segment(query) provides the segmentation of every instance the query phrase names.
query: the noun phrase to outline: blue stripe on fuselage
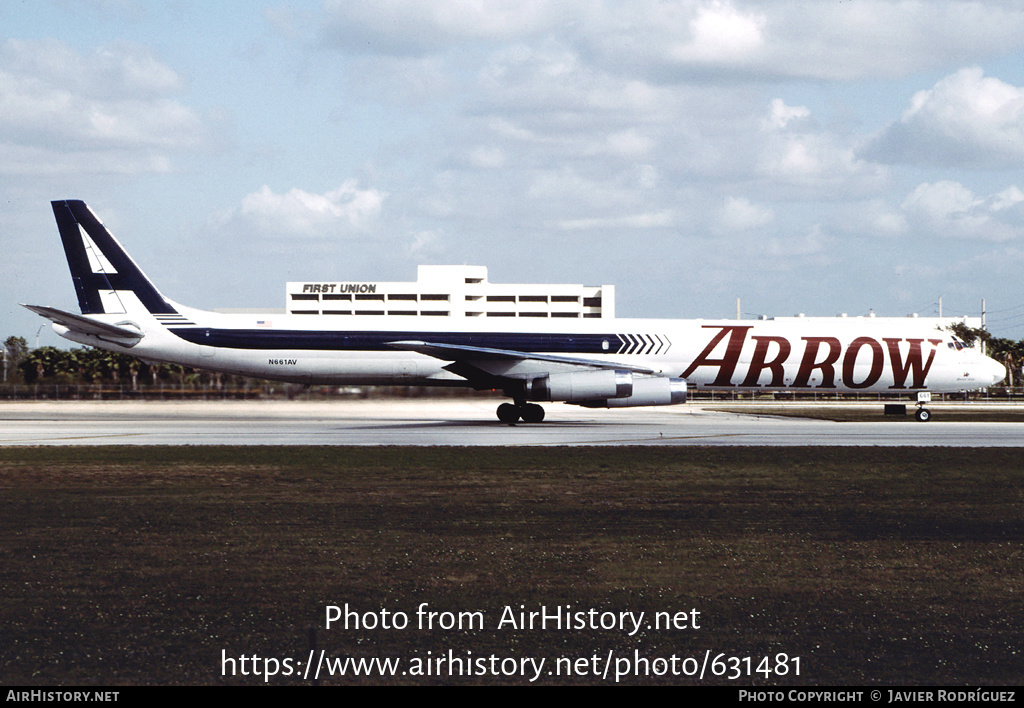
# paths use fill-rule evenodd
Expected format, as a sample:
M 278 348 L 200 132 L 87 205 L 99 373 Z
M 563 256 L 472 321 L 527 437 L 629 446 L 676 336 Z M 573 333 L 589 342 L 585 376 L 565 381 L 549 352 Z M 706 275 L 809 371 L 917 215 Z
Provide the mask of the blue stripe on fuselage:
M 620 338 L 614 334 L 570 334 L 497 332 L 471 333 L 400 331 L 394 332 L 368 331 L 325 331 L 197 328 L 171 328 L 171 332 L 185 340 L 196 344 L 233 349 L 254 350 L 376 351 L 396 351 L 388 342 L 413 340 L 460 346 L 468 346 L 529 352 L 606 354 L 616 352 Z

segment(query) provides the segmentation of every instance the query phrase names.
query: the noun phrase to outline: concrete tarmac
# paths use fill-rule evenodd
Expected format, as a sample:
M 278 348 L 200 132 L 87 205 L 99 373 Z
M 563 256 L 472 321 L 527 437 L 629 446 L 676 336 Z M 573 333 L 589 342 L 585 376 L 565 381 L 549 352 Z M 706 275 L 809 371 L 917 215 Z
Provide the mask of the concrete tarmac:
M 541 424 L 502 425 L 495 418 L 496 399 L 349 400 L 326 402 L 253 401 L 247 402 L 21 402 L 0 404 L 0 446 L 70 445 L 314 445 L 497 446 L 620 445 L 885 446 L 1024 447 L 1024 423 L 942 422 L 942 411 L 950 403 L 931 406 L 935 418 L 929 423 L 881 419 L 877 422 L 837 422 L 753 415 L 707 410 L 703 404 L 690 403 L 678 406 L 608 410 L 587 409 L 561 404 L 545 404 L 547 419 Z

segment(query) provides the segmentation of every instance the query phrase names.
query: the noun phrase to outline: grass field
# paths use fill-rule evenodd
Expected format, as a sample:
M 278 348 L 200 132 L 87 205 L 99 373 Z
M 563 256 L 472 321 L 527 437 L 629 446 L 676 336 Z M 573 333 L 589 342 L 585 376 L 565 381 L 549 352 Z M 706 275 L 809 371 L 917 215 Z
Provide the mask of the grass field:
M 0 684 L 256 684 L 263 676 L 242 676 L 238 657 L 292 658 L 292 671 L 303 672 L 314 626 L 316 647 L 332 657 L 398 657 L 401 671 L 440 657 L 505 659 L 546 658 L 538 683 L 612 683 L 616 668 L 629 671 L 621 683 L 769 685 L 792 684 L 1019 684 L 1024 670 L 1020 625 L 1024 615 L 1024 455 L 1021 450 L 778 448 L 483 448 L 0 448 L 0 618 Z M 531 611 L 569 605 L 573 611 L 670 613 L 699 611 L 699 628 L 575 629 L 497 627 L 505 606 Z M 529 683 L 529 675 L 451 676 L 448 663 L 437 676 L 324 677 L 319 683 Z M 383 611 L 408 614 L 406 629 L 325 629 L 326 607 L 346 605 L 380 624 Z M 680 672 L 721 654 L 726 675 L 653 676 L 619 662 L 639 656 L 664 669 L 674 654 Z M 415 612 L 422 602 L 436 612 L 478 612 L 484 626 L 419 629 Z M 272 684 L 309 683 L 280 665 Z M 222 676 L 223 657 L 235 658 L 236 676 Z M 572 666 L 575 676 L 549 675 L 557 668 Z M 606 679 L 600 674 L 609 656 L 616 662 Z M 785 676 L 773 672 L 784 653 Z

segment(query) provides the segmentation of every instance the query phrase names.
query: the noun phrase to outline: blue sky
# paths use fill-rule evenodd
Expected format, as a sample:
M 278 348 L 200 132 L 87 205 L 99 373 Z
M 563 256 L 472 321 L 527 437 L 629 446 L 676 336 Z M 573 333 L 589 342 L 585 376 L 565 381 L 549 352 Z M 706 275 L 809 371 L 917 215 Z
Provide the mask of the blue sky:
M 620 317 L 733 317 L 738 297 L 745 315 L 932 314 L 976 314 L 987 300 L 989 328 L 998 336 L 1024 338 L 1024 6 L 1018 2 L 753 1 L 345 0 L 278 2 L 136 2 L 132 0 L 4 1 L 0 3 L 0 244 L 7 255 L 0 274 L 0 333 L 34 338 L 41 322 L 17 302 L 72 308 L 76 304 L 48 201 L 59 198 L 85 199 L 168 296 L 198 307 L 283 307 L 286 280 L 414 280 L 418 263 L 487 265 L 493 282 L 615 283 Z M 63 341 L 44 329 L 40 344 Z

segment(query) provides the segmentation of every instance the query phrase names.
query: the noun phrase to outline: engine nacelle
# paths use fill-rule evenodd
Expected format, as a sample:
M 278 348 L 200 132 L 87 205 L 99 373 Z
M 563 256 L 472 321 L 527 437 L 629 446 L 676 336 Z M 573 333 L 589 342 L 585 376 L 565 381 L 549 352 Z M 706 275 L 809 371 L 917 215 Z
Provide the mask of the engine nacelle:
M 578 405 L 591 408 L 612 408 L 669 405 L 685 403 L 687 398 L 687 385 L 685 380 L 680 378 L 654 377 L 634 377 L 633 382 L 633 391 L 630 396 L 578 402 Z
M 552 374 L 526 382 L 526 396 L 529 400 L 540 401 L 563 401 L 573 403 L 602 399 L 615 399 L 628 397 L 634 394 L 634 378 L 631 372 L 618 370 L 596 370 L 590 371 Z

